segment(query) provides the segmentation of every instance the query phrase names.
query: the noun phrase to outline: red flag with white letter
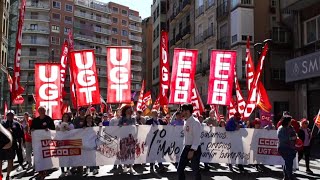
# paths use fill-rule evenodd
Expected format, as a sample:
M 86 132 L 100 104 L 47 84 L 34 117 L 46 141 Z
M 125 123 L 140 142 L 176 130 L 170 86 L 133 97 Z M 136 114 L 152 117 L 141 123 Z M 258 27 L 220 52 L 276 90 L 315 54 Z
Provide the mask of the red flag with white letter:
M 243 118 L 248 118 L 256 107 L 257 103 L 258 88 L 258 84 L 263 67 L 265 58 L 267 54 L 268 49 L 268 45 L 267 42 L 264 46 L 262 53 L 260 57 L 259 63 L 257 67 L 257 70 L 255 71 L 253 83 L 248 95 L 248 99 L 246 107 L 243 116 L 245 117 Z
M 165 98 L 165 100 L 160 100 L 160 104 L 163 105 L 168 105 L 163 103 L 168 103 L 167 98 L 170 83 L 169 79 L 170 75 L 169 73 L 170 67 L 169 63 L 168 46 L 168 32 L 164 31 L 161 32 L 160 43 L 160 84 L 160 93 L 162 94 L 161 98 Z
M 69 48 L 68 47 L 68 43 L 69 42 L 65 41 L 62 48 L 60 60 L 61 66 L 61 82 L 62 96 L 65 96 L 66 94 L 66 92 L 64 90 L 64 85 L 66 77 L 67 61 Z
M 193 83 L 195 74 L 197 57 L 198 55 L 198 51 L 196 50 L 184 49 L 174 49 L 173 65 L 172 69 L 171 86 L 170 85 L 171 92 L 169 102 L 171 104 L 178 104 L 189 103 L 191 102 L 192 92 Z
M 243 97 L 240 87 L 237 76 L 236 77 L 236 72 L 235 74 L 235 82 L 236 90 L 237 104 L 237 108 L 239 113 L 242 114 L 243 114 L 244 111 L 246 106 L 246 103 Z
M 272 106 L 269 100 L 269 98 L 266 90 L 263 85 L 261 81 L 259 81 L 258 84 L 258 90 L 257 88 L 258 93 L 258 97 L 257 104 L 259 108 L 266 112 L 271 112 L 272 108 Z
M 76 87 L 75 91 L 76 95 L 77 105 L 78 107 L 82 106 L 99 105 L 101 104 L 99 84 L 97 75 L 96 70 L 96 64 L 95 59 L 94 50 L 82 50 L 80 51 L 75 51 L 71 52 L 71 59 L 70 64 L 72 73 L 73 81 Z
M 226 105 L 230 105 L 230 101 L 232 97 L 232 93 L 234 77 L 235 66 L 236 58 L 236 51 L 222 51 L 214 50 L 211 52 L 210 75 L 209 80 L 208 95 L 208 99 L 207 104 Z
M 23 93 L 24 89 L 21 85 L 20 82 L 20 62 L 22 47 L 22 34 L 24 19 L 25 12 L 26 0 L 22 0 L 19 12 L 19 17 L 18 26 L 17 30 L 18 30 L 16 37 L 16 45 L 14 63 L 14 69 L 13 84 L 11 96 L 11 100 L 13 101 L 14 104 L 15 99 Z M 19 99 L 21 99 L 20 96 Z
M 252 84 L 254 77 L 254 65 L 251 54 L 250 49 L 250 38 L 247 38 L 246 53 L 246 71 L 247 85 L 248 91 L 250 91 L 252 86 Z
M 160 99 L 160 94 L 157 99 L 155 101 L 152 107 L 152 110 L 159 110 L 160 108 L 160 101 L 159 103 Z
M 39 106 L 43 106 L 46 107 L 48 116 L 52 117 L 52 119 L 61 119 L 62 115 L 61 114 L 61 104 L 60 100 L 61 94 L 61 88 L 60 69 L 61 65 L 58 63 L 36 63 L 35 66 L 35 86 L 36 108 L 37 110 Z
M 3 119 L 6 119 L 6 115 L 8 110 L 7 102 L 5 100 L 4 105 L 4 112 Z
M 228 117 L 229 119 L 234 116 L 234 114 L 238 111 L 236 110 L 237 108 L 235 104 L 233 97 L 230 102 L 230 105 L 228 107 Z
M 131 47 L 107 47 L 107 65 L 108 87 L 108 93 L 107 103 L 131 103 L 131 76 L 130 78 L 131 70 Z
M 194 113 L 198 115 L 198 116 L 202 114 L 204 111 L 204 106 L 198 90 L 195 82 L 192 84 L 194 84 L 192 89 L 192 93 L 191 102 L 193 106 Z
M 144 93 L 145 86 L 145 82 L 143 79 L 142 84 L 139 97 L 137 104 L 137 108 L 135 109 L 139 110 L 142 110 L 143 101 Z

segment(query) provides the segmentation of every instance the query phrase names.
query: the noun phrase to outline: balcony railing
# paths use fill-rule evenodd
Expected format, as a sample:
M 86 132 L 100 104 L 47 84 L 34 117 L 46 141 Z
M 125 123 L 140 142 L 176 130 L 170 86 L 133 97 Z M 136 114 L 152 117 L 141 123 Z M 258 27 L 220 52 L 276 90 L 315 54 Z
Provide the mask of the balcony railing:
M 195 45 L 199 44 L 199 43 L 203 42 L 204 38 L 203 33 L 198 34 L 195 38 Z
M 183 10 L 186 6 L 191 5 L 191 0 L 184 0 L 183 3 L 183 8 L 182 6 Z
M 21 54 L 21 56 L 28 56 L 36 58 L 45 58 L 45 59 L 49 58 L 49 54 L 48 53 L 40 52 L 25 51 L 22 51 Z
M 141 62 L 142 61 L 142 57 L 141 56 L 137 56 L 133 55 L 131 57 L 132 61 L 137 61 Z
M 142 38 L 138 36 L 135 36 L 130 34 L 129 37 L 130 40 L 137 41 L 138 42 L 142 42 Z
M 85 7 L 89 7 L 89 8 L 97 10 L 101 12 L 108 13 L 110 14 L 111 12 L 109 8 L 108 7 L 107 8 L 105 4 L 101 3 L 102 4 L 97 3 L 93 3 L 93 2 L 89 4 L 89 1 L 85 0 L 75 0 L 75 4 L 78 5 Z
M 197 8 L 196 13 L 196 17 L 198 17 L 203 14 L 204 14 L 204 7 L 202 4 L 201 6 Z
M 22 44 L 25 45 L 30 45 L 45 46 L 49 46 L 49 40 L 47 39 L 37 39 L 25 38 L 27 39 L 22 39 Z
M 43 28 L 32 29 L 28 28 L 30 29 L 25 28 L 23 29 L 23 33 L 30 33 L 45 34 L 49 34 L 50 33 L 49 28 L 41 27 Z
M 111 19 L 110 19 L 103 17 L 92 15 L 87 13 L 83 13 L 79 11 L 75 11 L 75 16 L 81 17 L 86 19 L 95 21 L 100 23 L 109 24 L 109 25 L 113 23 L 112 22 Z
M 105 45 L 109 45 L 111 44 L 110 41 L 106 40 L 107 39 L 102 39 L 90 36 L 85 35 L 81 35 L 76 33 L 74 35 L 74 39 L 76 39 L 89 42 L 97 43 Z
M 142 70 L 141 66 L 131 65 L 131 70 L 136 71 L 142 71 Z
M 133 21 L 140 22 L 142 22 L 142 19 L 139 17 L 133 15 L 129 15 L 129 19 Z
M 206 1 L 206 10 L 207 10 L 214 6 L 214 0 L 210 0 Z
M 220 38 L 217 42 L 217 48 L 220 49 L 229 49 L 230 47 L 229 38 L 231 37 L 228 36 L 227 36 Z
M 182 34 L 183 38 L 184 38 L 188 36 L 189 34 L 190 36 L 191 31 L 191 27 L 192 26 L 188 25 L 183 29 L 183 36 Z
M 129 25 L 129 30 L 140 32 L 142 32 L 142 28 L 137 26 L 131 25 Z
M 176 43 L 176 44 L 180 42 L 182 39 L 182 33 L 179 32 L 175 37 Z
M 34 8 L 44 10 L 50 10 L 50 8 L 49 4 L 45 3 L 39 3 L 27 2 L 26 4 L 26 8 Z
M 213 36 L 214 36 L 214 31 L 213 27 L 210 27 L 204 31 L 204 39 L 207 39 Z
M 110 29 L 100 28 L 95 26 L 93 29 L 94 31 L 95 32 L 104 34 L 111 35 L 111 30 Z
M 95 52 L 95 54 L 102 55 L 102 56 L 106 56 L 106 50 L 104 49 L 96 49 Z
M 143 78 L 139 75 L 132 75 L 132 80 L 135 81 L 141 81 L 142 79 Z
M 228 15 L 229 11 L 229 3 L 228 5 L 227 1 L 224 2 L 218 6 L 216 12 L 217 10 L 217 19 L 220 18 L 221 18 Z
M 137 45 L 134 45 L 132 48 L 133 51 L 142 52 L 142 47 Z
M 26 14 L 24 19 L 27 20 L 33 20 L 48 21 L 49 23 L 49 16 L 41 15 L 34 15 Z

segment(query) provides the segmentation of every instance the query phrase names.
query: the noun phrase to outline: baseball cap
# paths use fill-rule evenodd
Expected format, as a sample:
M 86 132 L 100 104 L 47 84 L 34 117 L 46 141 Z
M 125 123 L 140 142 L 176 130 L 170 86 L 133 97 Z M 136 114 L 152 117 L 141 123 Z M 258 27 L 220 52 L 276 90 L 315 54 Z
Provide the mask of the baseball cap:
M 14 110 L 8 110 L 6 114 L 7 115 L 11 114 L 14 115 L 15 115 L 15 114 Z
M 97 110 L 93 107 L 91 107 L 90 109 L 91 111 L 95 111 Z
M 109 115 L 106 113 L 104 113 L 103 116 L 106 117 Z

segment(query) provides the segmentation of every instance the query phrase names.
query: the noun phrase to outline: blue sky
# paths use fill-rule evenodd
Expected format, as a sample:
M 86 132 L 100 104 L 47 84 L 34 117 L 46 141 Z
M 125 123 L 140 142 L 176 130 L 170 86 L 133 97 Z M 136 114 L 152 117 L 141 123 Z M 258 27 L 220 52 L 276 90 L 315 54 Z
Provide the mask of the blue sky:
M 142 18 L 143 19 L 147 17 L 151 16 L 151 6 L 153 2 L 153 0 L 100 0 L 103 2 L 114 2 L 122 5 L 127 6 L 131 9 L 138 11 L 139 11 L 139 13 Z

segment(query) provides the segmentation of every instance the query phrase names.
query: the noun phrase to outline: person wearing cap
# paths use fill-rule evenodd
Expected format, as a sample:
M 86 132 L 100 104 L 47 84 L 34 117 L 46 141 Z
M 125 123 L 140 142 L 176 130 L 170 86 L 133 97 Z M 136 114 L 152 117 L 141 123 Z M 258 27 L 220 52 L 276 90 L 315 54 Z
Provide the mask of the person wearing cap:
M 197 180 L 201 180 L 201 176 L 199 166 L 200 166 L 201 150 L 200 142 L 201 140 L 201 125 L 198 119 L 193 116 L 193 108 L 192 104 L 183 104 L 181 107 L 182 114 L 186 119 L 183 130 L 184 130 L 184 148 L 180 157 L 177 170 L 179 180 L 185 180 L 185 173 L 184 171 L 186 166 L 191 159 L 191 167 L 193 171 L 193 179 Z
M 311 135 L 311 130 L 308 128 L 309 122 L 308 120 L 304 118 L 304 119 L 301 120 L 301 128 L 299 129 L 298 136 L 303 142 L 303 150 L 298 152 L 298 158 L 299 162 L 305 155 L 306 172 L 309 174 L 313 174 L 313 173 L 310 168 L 310 148 L 312 136 Z
M 3 176 L 2 173 L 2 161 L 4 160 L 8 160 L 8 155 L 7 157 L 7 155 L 11 153 L 12 149 L 13 138 L 11 132 L 9 132 L 5 127 L 4 128 L 0 122 L 0 178 L 1 180 Z M 13 161 L 10 161 L 9 159 L 8 163 L 7 172 L 7 179 L 10 179 L 10 175 L 11 171 L 13 168 Z
M 13 160 L 15 158 L 15 154 L 17 154 L 18 158 L 19 167 L 18 167 L 17 171 L 21 171 L 23 168 L 23 161 L 22 148 L 22 144 L 24 136 L 24 133 L 22 127 L 19 122 L 15 121 L 14 118 L 14 114 L 15 114 L 13 110 L 9 110 L 7 113 L 7 120 L 2 122 L 3 127 L 10 131 L 12 135 L 13 139 L 12 148 L 9 149 L 4 151 L 5 152 L 1 152 L 1 159 L 4 160 L 8 160 L 8 163 L 11 167 L 12 170 Z M 8 173 L 7 178 L 8 179 L 10 179 L 10 173 Z
M 297 137 L 296 133 L 294 129 L 291 125 L 291 121 L 292 117 L 287 115 L 285 115 L 282 119 L 282 124 L 277 131 L 278 138 L 279 140 L 278 147 L 278 151 L 280 155 L 281 155 L 285 162 L 285 164 L 283 168 L 284 179 L 295 179 L 293 173 L 293 161 L 296 156 L 296 150 L 295 143 L 297 139 Z
M 136 118 L 137 124 L 142 125 L 144 125 L 146 123 L 146 119 L 142 116 L 142 110 L 137 110 L 135 120 Z
M 110 121 L 108 120 L 110 120 L 108 114 L 109 113 L 105 113 L 103 114 L 103 118 L 102 125 L 105 126 L 109 126 Z
M 28 165 L 27 169 L 28 168 L 29 170 L 32 166 L 32 138 L 30 128 L 32 124 L 32 118 L 30 117 L 28 112 L 25 112 L 24 114 L 23 123 L 22 121 L 22 126 L 24 130 L 25 150 L 26 148 L 26 161 Z

